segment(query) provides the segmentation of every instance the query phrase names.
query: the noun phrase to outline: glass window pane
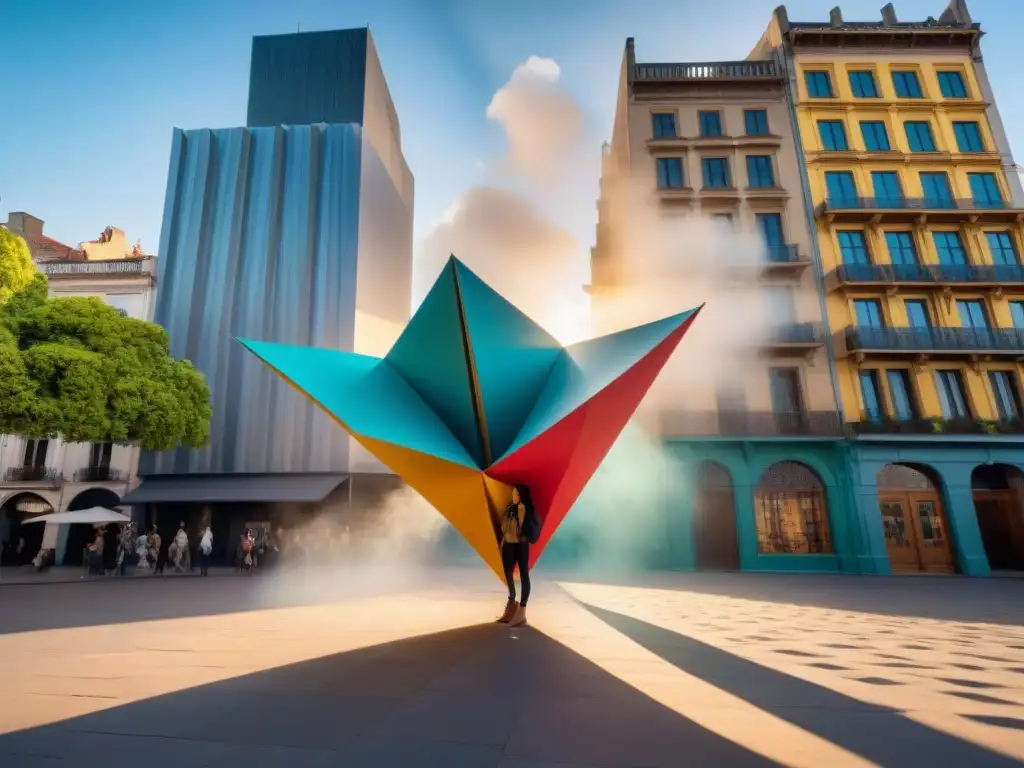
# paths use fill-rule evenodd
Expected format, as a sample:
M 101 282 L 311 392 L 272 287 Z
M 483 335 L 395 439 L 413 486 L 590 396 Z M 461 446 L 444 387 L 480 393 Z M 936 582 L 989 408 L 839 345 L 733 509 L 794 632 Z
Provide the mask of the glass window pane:
M 946 98 L 967 98 L 966 87 L 962 77 L 961 73 L 954 71 L 942 71 L 938 73 L 938 78 L 942 95 Z
M 885 238 L 891 262 L 897 265 L 908 265 L 917 264 L 918 261 L 911 233 L 900 231 L 898 232 L 885 232 Z
M 1010 301 L 1010 305 L 1012 322 L 1015 329 L 1024 329 L 1024 301 Z
M 876 98 L 878 95 L 877 89 L 873 73 L 869 71 L 851 71 L 849 75 L 852 93 L 857 98 Z
M 848 171 L 825 172 L 828 199 L 830 203 L 840 205 L 848 205 L 853 204 L 857 201 L 856 189 L 852 173 Z
M 813 98 L 830 98 L 833 96 L 829 74 L 825 71 L 808 71 L 805 75 L 805 80 L 809 96 Z
M 854 301 L 855 314 L 858 326 L 872 328 L 881 328 L 885 327 L 880 303 L 878 300 L 869 299 L 865 300 L 859 299 Z
M 842 260 L 843 264 L 868 264 L 870 261 L 864 236 L 862 232 L 854 230 L 855 231 L 841 231 L 837 233 Z
M 1004 419 L 1011 419 L 1017 417 L 1020 412 L 1019 395 L 1013 374 L 1006 371 L 991 371 L 988 375 L 999 418 Z
M 993 263 L 997 265 L 1019 265 L 1019 259 L 1013 239 L 1012 233 L 1003 231 L 1005 232 L 986 232 L 985 235 L 989 248 Z
M 700 132 L 701 136 L 710 137 L 722 136 L 720 113 L 716 111 L 699 111 L 699 116 Z
M 862 136 L 867 151 L 890 151 L 890 146 L 884 121 L 863 121 L 860 123 Z
M 921 181 L 926 207 L 933 208 L 952 208 L 954 203 L 952 192 L 947 174 L 943 172 L 921 172 L 919 176 Z
M 967 265 L 967 261 L 966 254 L 958 232 L 933 232 L 933 241 L 937 250 L 940 264 L 947 265 Z
M 656 113 L 652 115 L 653 129 L 653 134 L 655 138 L 670 138 L 676 136 L 675 117 L 675 113 Z
M 844 126 L 842 121 L 828 120 L 818 121 L 819 134 L 822 142 L 823 149 L 830 151 L 843 151 L 848 149 Z
M 916 418 L 916 406 L 912 397 L 908 371 L 901 369 L 887 370 L 887 378 L 893 409 L 893 416 L 899 420 L 908 420 Z
M 1002 195 L 998 183 L 994 174 L 990 173 L 969 173 L 968 178 L 974 202 L 978 205 L 986 207 L 1003 207 Z
M 983 302 L 978 300 L 958 300 L 956 301 L 961 326 L 965 328 L 988 329 L 989 325 Z
M 904 302 L 908 320 L 908 325 L 912 328 L 927 329 L 931 327 L 926 302 L 922 300 L 907 300 Z
M 909 145 L 912 152 L 932 152 L 936 150 L 929 123 L 916 121 L 909 121 L 904 124 Z
M 871 421 L 880 421 L 883 417 L 883 411 L 881 407 L 881 399 L 879 393 L 877 374 L 874 370 L 862 370 L 859 374 L 862 397 L 866 418 Z
M 973 153 L 985 151 L 981 136 L 979 125 L 977 122 L 953 122 L 954 133 L 959 151 L 967 153 Z
M 682 163 L 680 158 L 658 158 L 656 162 L 657 176 L 657 181 L 659 189 L 676 189 L 684 187 L 683 178 Z
M 767 114 L 766 110 L 759 109 L 753 110 L 745 110 L 745 125 L 747 135 L 765 135 L 768 133 Z
M 878 206 L 884 208 L 903 208 L 904 201 L 902 189 L 897 172 L 882 171 L 871 173 L 874 192 Z
M 923 95 L 920 86 L 916 71 L 893 71 L 892 74 L 893 83 L 896 94 L 899 98 L 922 98 Z

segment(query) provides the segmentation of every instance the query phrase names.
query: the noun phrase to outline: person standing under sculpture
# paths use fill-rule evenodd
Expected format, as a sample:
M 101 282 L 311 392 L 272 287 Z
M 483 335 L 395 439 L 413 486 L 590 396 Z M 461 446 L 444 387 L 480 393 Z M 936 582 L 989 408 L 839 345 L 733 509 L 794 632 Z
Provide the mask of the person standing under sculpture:
M 512 500 L 506 509 L 501 528 L 502 532 L 501 554 L 504 573 L 508 589 L 508 601 L 504 612 L 497 622 L 515 626 L 521 626 L 527 624 L 526 609 L 531 589 L 529 570 L 530 539 L 528 535 L 528 528 L 535 514 L 528 487 L 517 483 L 512 492 Z M 521 599 L 516 601 L 515 571 L 518 565 L 521 585 Z

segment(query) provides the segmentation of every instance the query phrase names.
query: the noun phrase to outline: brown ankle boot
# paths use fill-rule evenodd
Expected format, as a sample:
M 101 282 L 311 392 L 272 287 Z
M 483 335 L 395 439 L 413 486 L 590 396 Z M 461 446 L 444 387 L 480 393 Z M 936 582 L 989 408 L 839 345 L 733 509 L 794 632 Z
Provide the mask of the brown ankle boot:
M 513 616 L 508 623 L 509 627 L 518 627 L 527 625 L 526 611 L 525 606 L 519 605 Z
M 515 600 L 508 600 L 505 607 L 504 612 L 497 620 L 498 623 L 507 624 L 516 613 L 519 606 Z

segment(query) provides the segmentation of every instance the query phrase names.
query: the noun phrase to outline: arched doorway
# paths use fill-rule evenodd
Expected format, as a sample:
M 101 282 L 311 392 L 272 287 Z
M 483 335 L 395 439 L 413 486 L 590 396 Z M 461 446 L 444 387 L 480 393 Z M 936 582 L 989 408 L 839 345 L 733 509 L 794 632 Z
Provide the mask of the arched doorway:
M 722 465 L 712 461 L 703 461 L 696 468 L 695 504 L 693 529 L 697 566 L 701 569 L 739 570 L 739 558 L 733 485 L 729 471 Z
M 953 572 L 955 567 L 947 523 L 937 482 L 930 476 L 931 469 L 900 464 L 887 464 L 877 472 L 876 480 L 883 531 L 892 569 L 898 572 Z
M 1021 508 L 1024 495 L 1024 473 L 1018 468 L 1006 465 L 983 465 L 975 468 L 972 474 L 972 495 L 985 551 L 991 570 L 1024 570 L 1024 513 Z
M 0 545 L 3 549 L 0 561 L 3 565 L 25 565 L 30 563 L 42 546 L 45 524 L 41 523 L 22 524 L 28 519 L 55 511 L 52 505 L 40 496 L 30 493 L 22 493 L 9 498 L 0 508 Z
M 796 461 L 782 461 L 768 467 L 759 479 L 754 495 L 755 519 L 758 535 L 758 552 L 764 554 L 831 554 L 833 550 L 828 519 L 827 499 L 823 482 L 810 467 Z
M 96 528 L 93 524 L 70 524 L 64 552 L 63 565 L 82 565 L 84 561 L 84 550 L 94 540 Z M 120 504 L 120 497 L 111 490 L 100 487 L 94 487 L 86 490 L 75 496 L 69 504 L 67 511 L 77 511 L 99 506 L 112 510 Z

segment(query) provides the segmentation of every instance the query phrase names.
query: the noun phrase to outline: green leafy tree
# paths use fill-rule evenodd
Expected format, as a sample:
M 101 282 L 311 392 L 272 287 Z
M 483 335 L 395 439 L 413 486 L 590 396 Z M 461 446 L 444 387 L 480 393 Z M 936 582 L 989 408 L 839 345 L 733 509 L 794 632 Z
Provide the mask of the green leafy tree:
M 0 305 L 6 303 L 12 296 L 31 282 L 36 273 L 28 247 L 24 240 L 0 225 Z
M 209 390 L 201 374 L 188 362 L 171 359 L 165 330 L 156 324 L 126 317 L 97 298 L 47 298 L 46 277 L 33 272 L 27 280 L 19 278 L 22 286 L 0 303 L 0 418 L 0 432 L 35 437 L 60 437 L 71 442 L 94 442 L 139 443 L 144 449 L 163 450 L 182 445 L 201 448 L 208 440 L 210 414 Z M 0 275 L 9 274 L 3 263 L 6 254 L 0 254 Z

